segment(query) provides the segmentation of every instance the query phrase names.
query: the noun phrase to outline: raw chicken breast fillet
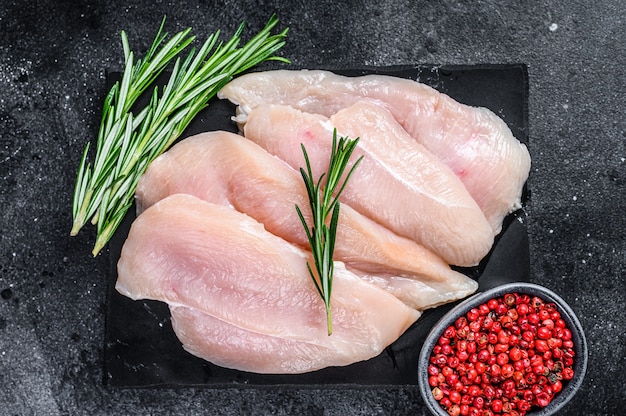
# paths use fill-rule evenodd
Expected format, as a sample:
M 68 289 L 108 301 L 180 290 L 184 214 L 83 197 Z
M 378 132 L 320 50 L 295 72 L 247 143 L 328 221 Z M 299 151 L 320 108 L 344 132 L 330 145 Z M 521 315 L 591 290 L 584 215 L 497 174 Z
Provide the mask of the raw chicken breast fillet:
M 145 209 L 167 196 L 178 193 L 188 193 L 209 202 L 229 206 L 256 219 L 270 232 L 302 248 L 309 249 L 308 240 L 295 208 L 296 203 L 300 207 L 307 222 L 311 223 L 307 194 L 302 178 L 297 171 L 253 142 L 233 133 L 221 131 L 213 131 L 186 138 L 153 161 L 137 186 L 136 195 L 139 209 Z M 477 289 L 477 282 L 453 270 L 438 256 L 411 240 L 397 235 L 343 204 L 340 212 L 334 258 L 345 263 L 348 268 L 363 278 L 384 288 L 413 308 L 421 310 L 466 297 Z
M 307 112 L 322 114 L 329 117 L 338 111 L 364 98 L 373 100 L 385 106 L 408 132 L 413 137 L 438 157 L 456 173 L 483 211 L 496 234 L 501 230 L 503 218 L 509 213 L 521 207 L 521 198 L 524 184 L 528 178 L 531 160 L 527 148 L 515 138 L 505 122 L 488 109 L 468 106 L 460 103 L 428 86 L 411 80 L 381 75 L 369 75 L 357 77 L 348 77 L 321 70 L 278 70 L 246 74 L 234 79 L 217 94 L 221 98 L 225 98 L 238 105 L 239 122 L 244 123 L 249 112 L 255 107 L 265 104 L 286 104 Z
M 337 135 L 361 138 L 351 160 L 364 156 L 340 197 L 343 202 L 398 234 L 414 240 L 440 256 L 449 264 L 461 266 L 474 266 L 489 252 L 494 240 L 492 230 L 479 207 L 453 172 L 420 144 L 412 140 L 386 109 L 370 101 L 360 101 L 340 111 L 329 119 L 321 115 L 307 113 L 282 105 L 265 105 L 256 107 L 249 112 L 244 129 L 245 136 L 296 168 L 305 165 L 301 144 L 305 145 L 312 167 L 314 177 L 318 178 L 327 168 L 332 144 L 333 128 L 337 128 Z
M 134 221 L 118 262 L 118 277 L 116 288 L 120 293 L 133 299 L 153 299 L 170 304 L 174 329 L 186 350 L 219 366 L 260 373 L 301 373 L 329 366 L 342 366 L 376 356 L 401 335 L 419 316 L 419 312 L 408 307 L 386 291 L 366 282 L 336 263 L 331 303 L 333 315 L 333 334 L 328 337 L 323 303 L 307 271 L 307 253 L 266 231 L 260 223 L 230 208 L 208 203 L 190 195 L 176 194 L 160 201 L 145 211 Z

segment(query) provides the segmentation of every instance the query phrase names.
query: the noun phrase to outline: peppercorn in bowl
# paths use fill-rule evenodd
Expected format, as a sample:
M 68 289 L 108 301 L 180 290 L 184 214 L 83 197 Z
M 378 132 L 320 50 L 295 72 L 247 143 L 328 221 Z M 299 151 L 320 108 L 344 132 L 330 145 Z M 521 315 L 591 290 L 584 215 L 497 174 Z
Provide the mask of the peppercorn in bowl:
M 587 367 L 587 346 L 582 326 L 572 310 L 563 299 L 551 291 L 539 285 L 519 282 L 503 285 L 472 296 L 453 308 L 435 325 L 424 342 L 418 362 L 418 383 L 424 401 L 434 415 L 474 415 L 493 414 L 545 416 L 554 414 L 572 398 L 582 383 Z

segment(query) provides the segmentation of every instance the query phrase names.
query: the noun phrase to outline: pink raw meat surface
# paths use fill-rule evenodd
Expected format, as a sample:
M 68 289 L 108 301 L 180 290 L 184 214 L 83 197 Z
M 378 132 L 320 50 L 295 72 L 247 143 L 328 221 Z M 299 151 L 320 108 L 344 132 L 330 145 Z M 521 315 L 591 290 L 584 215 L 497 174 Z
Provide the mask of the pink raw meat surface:
M 308 113 L 283 105 L 263 105 L 253 108 L 248 115 L 244 128 L 245 136 L 296 168 L 305 166 L 301 143 L 306 147 L 315 179 L 326 171 L 332 144 L 333 128 L 337 128 L 337 135 L 361 138 L 352 158 L 364 157 L 341 196 L 343 202 L 398 234 L 418 242 L 441 257 L 449 264 L 461 266 L 474 266 L 489 252 L 494 240 L 492 230 L 482 212 L 461 182 L 447 166 L 408 135 L 385 108 L 374 103 L 361 100 L 329 117 Z
M 247 114 L 255 107 L 266 104 L 284 104 L 308 112 L 322 114 L 328 117 L 364 98 L 375 101 L 387 108 L 410 135 L 449 166 L 461 180 L 483 211 L 496 234 L 500 232 L 504 216 L 521 207 L 521 195 L 530 170 L 530 156 L 527 148 L 514 137 L 506 123 L 490 110 L 464 105 L 426 85 L 411 80 L 382 75 L 368 75 L 357 77 L 348 77 L 321 70 L 277 70 L 246 74 L 235 79 L 225 86 L 217 95 L 238 105 L 239 123 L 245 123 Z
M 296 213 L 295 205 L 300 206 L 307 221 L 311 222 L 307 196 L 302 178 L 297 171 L 253 142 L 239 135 L 222 131 L 215 131 L 200 134 L 183 140 L 154 161 L 140 181 L 137 188 L 137 201 L 141 209 L 146 209 L 163 198 L 176 193 L 185 193 L 194 195 L 206 201 L 231 207 L 256 219 L 270 232 L 302 248 L 308 249 L 308 242 L 302 225 Z M 360 276 L 384 288 L 415 309 L 425 309 L 465 297 L 477 290 L 477 282 L 453 270 L 437 255 L 411 240 L 397 235 L 354 210 L 348 205 L 342 204 L 334 257 Z
M 262 225 L 248 216 L 230 208 L 208 203 L 190 195 L 175 194 L 160 201 L 146 210 L 134 221 L 118 262 L 117 291 L 132 299 L 151 299 L 166 302 L 170 305 L 175 330 L 184 347 L 193 354 L 221 366 L 260 373 L 299 373 L 331 366 L 341 366 L 374 357 L 395 340 L 419 317 L 418 313 L 384 290 L 361 279 L 337 263 L 331 302 L 334 333 L 328 337 L 323 303 L 315 289 L 306 267 L 308 254 L 265 230 Z

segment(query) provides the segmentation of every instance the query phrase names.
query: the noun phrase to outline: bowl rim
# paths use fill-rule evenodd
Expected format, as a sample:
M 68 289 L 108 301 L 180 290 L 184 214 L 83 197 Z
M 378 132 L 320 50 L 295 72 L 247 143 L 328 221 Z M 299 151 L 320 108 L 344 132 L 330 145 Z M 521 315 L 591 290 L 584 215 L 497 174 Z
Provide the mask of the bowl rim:
M 454 307 L 448 312 L 434 325 L 424 341 L 418 360 L 418 383 L 420 392 L 426 405 L 433 415 L 447 416 L 448 414 L 432 396 L 432 389 L 428 382 L 428 375 L 427 370 L 431 351 L 446 328 L 455 321 L 457 317 L 464 315 L 472 308 L 486 302 L 492 298 L 499 297 L 507 293 L 519 293 L 539 296 L 545 301 L 554 302 L 567 326 L 571 330 L 576 356 L 574 363 L 574 378 L 568 381 L 547 407 L 526 413 L 527 416 L 546 416 L 554 414 L 570 401 L 582 384 L 586 372 L 588 359 L 588 349 L 583 327 L 573 310 L 559 295 L 547 288 L 534 283 L 522 282 L 514 282 L 495 287 L 472 295 Z

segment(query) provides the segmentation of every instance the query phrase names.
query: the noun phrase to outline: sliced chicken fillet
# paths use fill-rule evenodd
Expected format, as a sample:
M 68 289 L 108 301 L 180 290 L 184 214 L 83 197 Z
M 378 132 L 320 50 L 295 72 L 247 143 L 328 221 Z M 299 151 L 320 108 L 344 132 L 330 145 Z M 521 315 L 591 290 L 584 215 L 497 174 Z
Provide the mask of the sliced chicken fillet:
M 206 201 L 232 207 L 254 218 L 272 233 L 302 248 L 308 248 L 308 242 L 302 225 L 295 211 L 295 204 L 300 206 L 310 224 L 310 211 L 305 188 L 300 174 L 295 170 L 251 141 L 233 133 L 217 131 L 204 133 L 183 140 L 155 160 L 141 179 L 137 188 L 137 203 L 143 210 L 171 194 L 184 193 L 194 195 Z M 335 258 L 360 275 L 377 275 L 373 282 L 389 290 L 411 307 L 421 310 L 468 296 L 476 290 L 477 282 L 451 269 L 440 257 L 410 239 L 399 236 L 343 204 L 341 209 L 335 249 Z
M 277 105 L 258 106 L 251 110 L 244 128 L 244 135 L 295 168 L 306 166 L 300 145 L 305 144 L 315 179 L 327 169 L 332 143 L 333 128 L 337 128 L 338 135 L 361 138 L 351 160 L 365 156 L 341 195 L 342 201 L 364 215 L 376 221 L 398 234 L 418 242 L 441 257 L 449 264 L 461 266 L 474 266 L 487 254 L 493 243 L 492 229 L 478 206 L 452 171 L 418 143 L 411 139 L 385 108 L 372 102 L 360 101 L 338 112 L 329 119 L 321 115 L 302 112 L 289 106 Z
M 239 123 L 245 123 L 247 114 L 256 106 L 268 104 L 285 104 L 307 112 L 322 114 L 328 117 L 364 98 L 373 100 L 385 106 L 408 132 L 413 137 L 450 167 L 462 181 L 485 214 L 495 233 L 501 230 L 503 218 L 509 213 L 521 207 L 521 198 L 524 184 L 528 178 L 531 160 L 527 148 L 515 138 L 506 123 L 490 110 L 464 105 L 426 85 L 411 80 L 382 75 L 369 75 L 357 77 L 348 77 L 321 70 L 278 70 L 246 74 L 234 79 L 218 93 L 219 98 L 227 99 L 238 105 Z
M 230 208 L 208 203 L 190 195 L 175 194 L 160 201 L 146 210 L 134 221 L 118 262 L 117 291 L 133 299 L 151 299 L 166 302 L 170 305 L 177 333 L 190 351 L 211 362 L 241 370 L 268 373 L 298 373 L 336 365 L 345 365 L 374 357 L 401 335 L 419 316 L 419 312 L 410 308 L 386 291 L 361 279 L 337 263 L 331 303 L 333 314 L 333 335 L 328 337 L 323 303 L 315 289 L 306 267 L 307 253 L 266 231 L 261 224 L 249 217 Z M 259 338 L 271 339 L 277 355 L 269 356 L 256 348 Z M 248 357 L 241 366 L 225 357 L 231 354 L 223 348 L 238 348 L 241 354 Z M 309 343 L 320 352 L 318 357 L 302 357 L 303 352 L 310 351 Z M 223 336 L 221 341 L 203 338 L 212 331 Z M 235 328 L 230 339 L 224 327 Z M 289 347 L 294 343 L 300 344 L 302 348 Z

